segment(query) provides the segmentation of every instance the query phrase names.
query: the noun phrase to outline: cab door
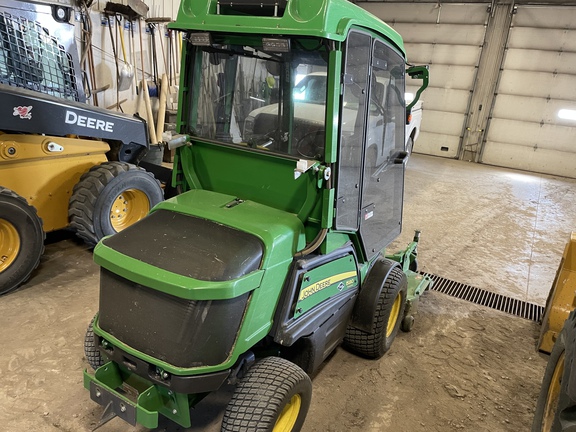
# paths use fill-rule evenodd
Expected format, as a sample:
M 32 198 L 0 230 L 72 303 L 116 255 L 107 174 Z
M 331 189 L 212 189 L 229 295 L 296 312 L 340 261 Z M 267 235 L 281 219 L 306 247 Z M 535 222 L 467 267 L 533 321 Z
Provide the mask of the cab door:
M 346 42 L 340 122 L 340 146 L 337 188 L 336 229 L 360 232 L 360 241 L 365 257 L 369 259 L 376 255 L 401 233 L 404 180 L 404 165 L 405 103 L 404 99 L 405 83 L 405 61 L 400 53 L 383 41 L 361 31 L 351 31 Z
M 366 255 L 370 257 L 378 253 L 401 233 L 405 163 L 406 154 L 404 150 L 405 136 L 405 63 L 403 58 L 392 48 L 380 40 L 375 40 L 373 44 L 367 115 L 368 124 L 364 142 L 364 161 L 360 223 L 360 232 Z

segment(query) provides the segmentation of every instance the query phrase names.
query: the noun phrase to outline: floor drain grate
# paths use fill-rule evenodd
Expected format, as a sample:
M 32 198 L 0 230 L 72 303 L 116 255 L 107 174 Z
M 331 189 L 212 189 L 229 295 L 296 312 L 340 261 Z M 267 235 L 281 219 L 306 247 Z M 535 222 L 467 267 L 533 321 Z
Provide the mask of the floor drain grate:
M 471 286 L 440 277 L 429 273 L 422 273 L 423 275 L 428 276 L 434 281 L 431 289 L 448 295 L 454 297 L 491 308 L 526 319 L 532 320 L 537 322 L 540 321 L 544 311 L 544 307 L 533 303 L 526 302 Z

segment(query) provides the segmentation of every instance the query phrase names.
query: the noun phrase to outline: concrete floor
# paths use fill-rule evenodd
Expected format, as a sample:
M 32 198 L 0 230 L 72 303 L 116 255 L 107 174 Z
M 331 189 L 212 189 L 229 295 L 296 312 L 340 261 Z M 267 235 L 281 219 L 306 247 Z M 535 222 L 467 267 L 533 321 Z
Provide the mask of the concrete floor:
M 444 277 L 519 299 L 544 305 L 565 246 L 572 230 L 576 230 L 576 180 L 511 170 L 472 163 L 415 154 L 407 165 L 403 233 L 390 247 L 399 247 L 410 241 L 414 229 L 422 230 L 422 241 L 419 249 L 421 270 Z
M 314 402 L 311 411 L 315 418 L 307 422 L 307 431 L 324 430 L 455 430 L 474 425 L 475 407 L 479 420 L 488 413 L 500 427 L 475 430 L 527 430 L 544 363 L 534 352 L 534 340 L 538 325 L 430 292 L 413 333 L 399 337 L 392 350 L 398 357 L 390 363 L 387 355 L 369 377 L 383 395 L 401 389 L 402 397 L 389 400 L 386 406 L 416 406 L 412 427 L 402 415 L 395 418 L 378 412 L 363 413 L 362 404 L 373 404 L 378 392 L 353 389 L 367 384 L 356 380 L 356 372 L 362 375 L 366 362 L 340 350 L 314 381 L 314 390 L 324 405 Z M 573 208 L 576 181 L 424 156 L 414 154 L 408 164 L 406 185 L 403 233 L 391 248 L 400 247 L 411 240 L 413 229 L 422 229 L 419 263 L 424 271 L 543 305 L 570 231 L 576 226 L 576 215 Z M 0 300 L 0 431 L 88 431 L 94 426 L 101 412 L 82 388 L 82 371 L 87 365 L 81 349 L 87 324 L 98 308 L 98 269 L 91 259 L 91 251 L 72 236 L 62 235 L 63 240 L 52 237 L 40 266 L 28 283 Z M 421 395 L 436 394 L 437 385 L 446 390 L 455 401 L 463 402 L 462 392 L 452 389 L 478 379 L 467 377 L 466 366 L 485 377 L 502 378 L 503 387 L 495 393 L 484 383 L 482 393 L 476 393 L 484 402 L 464 404 L 457 411 L 453 405 L 438 407 Z M 430 380 L 445 363 L 441 358 L 463 358 L 454 367 L 454 374 L 462 377 L 462 383 Z M 527 393 L 520 412 L 513 422 L 508 418 L 513 407 L 501 413 L 507 394 L 514 395 L 519 391 Z M 397 359 L 415 354 L 409 340 L 423 356 L 432 355 L 432 363 L 424 362 L 416 373 L 409 370 Z M 206 409 L 209 420 L 192 430 L 218 430 L 217 423 Z M 115 419 L 103 431 L 132 430 Z M 515 345 L 509 358 L 502 351 L 511 335 Z M 339 370 L 350 371 L 350 383 L 335 378 Z M 441 424 L 465 412 L 467 416 L 445 428 Z M 333 398 L 340 413 L 337 417 L 326 403 Z M 460 332 L 467 333 L 473 342 L 462 343 Z M 452 374 L 449 368 L 436 376 L 443 380 Z M 406 383 L 412 383 L 417 394 L 406 393 Z M 476 343 L 477 359 L 469 350 L 470 343 Z M 499 323 L 494 327 L 482 324 L 485 320 Z M 450 341 L 447 347 L 442 345 L 450 331 Z M 357 406 L 347 418 L 346 408 Z M 418 327 L 418 322 L 428 323 L 426 329 Z M 473 316 L 475 325 L 464 324 Z M 493 394 L 502 399 L 490 400 Z M 223 406 L 216 404 L 215 413 Z M 493 362 L 485 364 L 491 355 Z

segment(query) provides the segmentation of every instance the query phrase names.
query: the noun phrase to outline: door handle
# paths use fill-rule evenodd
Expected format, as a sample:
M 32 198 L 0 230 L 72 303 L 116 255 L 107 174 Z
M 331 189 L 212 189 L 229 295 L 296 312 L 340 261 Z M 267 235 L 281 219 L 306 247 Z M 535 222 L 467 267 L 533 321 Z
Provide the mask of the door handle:
M 408 152 L 404 151 L 400 151 L 394 158 L 394 164 L 400 164 L 404 163 L 408 155 Z

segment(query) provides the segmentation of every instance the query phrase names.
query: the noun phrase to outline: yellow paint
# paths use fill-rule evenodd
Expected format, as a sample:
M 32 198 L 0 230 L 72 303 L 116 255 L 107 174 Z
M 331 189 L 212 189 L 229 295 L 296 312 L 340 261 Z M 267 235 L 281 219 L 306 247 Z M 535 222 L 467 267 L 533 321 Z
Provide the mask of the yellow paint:
M 569 243 L 567 243 L 551 289 L 548 297 L 544 314 L 542 320 L 542 326 L 538 345 L 538 349 L 545 352 L 550 353 L 556 339 L 560 333 L 565 321 L 569 314 L 576 306 L 576 232 L 572 232 Z
M 544 414 L 542 420 L 542 431 L 552 431 L 552 427 L 554 422 L 556 413 L 558 406 L 561 389 L 561 382 L 564 371 L 565 359 L 565 352 L 562 352 L 555 367 L 548 390 Z
M 9 188 L 26 199 L 30 205 L 34 206 L 43 222 L 43 229 L 47 232 L 68 227 L 68 204 L 74 185 L 77 184 L 82 174 L 86 172 L 93 166 L 107 161 L 105 153 L 110 150 L 109 145 L 101 141 L 31 135 L 0 134 L 0 185 Z M 62 147 L 64 151 L 50 151 L 51 143 Z
M 280 414 L 278 419 L 274 425 L 273 432 L 291 432 L 296 424 L 301 407 L 301 397 L 299 394 L 295 394 L 285 406 Z
M 20 237 L 16 228 L 12 223 L 7 220 L 0 218 L 0 273 L 4 272 L 5 270 L 9 268 L 19 254 L 21 245 Z
M 299 301 L 301 301 L 309 296 L 318 292 L 334 284 L 349 278 L 356 277 L 356 271 L 351 271 L 349 272 L 341 273 L 321 280 L 305 288 L 300 292 Z
M 144 192 L 136 189 L 128 189 L 130 190 L 123 191 L 113 202 L 110 213 L 110 221 L 112 226 L 117 233 L 143 218 L 150 211 L 150 203 L 148 198 Z
M 390 314 L 387 325 L 386 337 L 390 337 L 395 327 L 398 320 L 399 314 L 402 304 L 402 297 L 401 293 L 398 293 L 394 301 Z

